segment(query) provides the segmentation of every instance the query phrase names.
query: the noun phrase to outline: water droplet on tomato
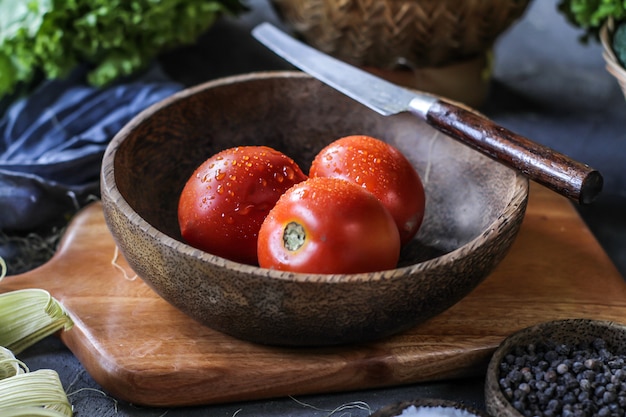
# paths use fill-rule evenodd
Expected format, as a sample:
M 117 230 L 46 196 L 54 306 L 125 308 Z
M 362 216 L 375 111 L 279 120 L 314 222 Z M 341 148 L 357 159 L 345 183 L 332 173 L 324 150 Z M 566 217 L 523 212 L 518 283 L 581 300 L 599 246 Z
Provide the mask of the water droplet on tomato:
M 226 177 L 226 173 L 218 169 L 215 173 L 215 179 L 219 181 Z
M 308 194 L 306 190 L 304 189 L 298 189 L 292 194 L 297 198 L 302 199 L 306 198 Z
M 289 166 L 284 166 L 283 168 L 283 172 L 286 178 L 291 181 L 295 178 L 295 172 L 293 168 Z
M 237 207 L 235 211 L 242 216 L 249 215 L 255 207 L 251 204 L 249 204 L 242 207 Z

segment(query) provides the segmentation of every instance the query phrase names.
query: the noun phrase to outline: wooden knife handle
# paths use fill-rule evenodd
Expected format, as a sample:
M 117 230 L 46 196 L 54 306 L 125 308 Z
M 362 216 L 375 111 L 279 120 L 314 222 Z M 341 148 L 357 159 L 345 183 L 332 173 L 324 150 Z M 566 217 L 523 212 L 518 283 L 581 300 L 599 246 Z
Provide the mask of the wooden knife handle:
M 517 134 L 478 114 L 442 100 L 437 100 L 430 107 L 426 115 L 426 120 L 430 125 L 501 163 L 519 171 L 529 178 L 581 204 L 591 203 L 601 191 L 603 186 L 603 177 L 598 171 L 569 157 Z

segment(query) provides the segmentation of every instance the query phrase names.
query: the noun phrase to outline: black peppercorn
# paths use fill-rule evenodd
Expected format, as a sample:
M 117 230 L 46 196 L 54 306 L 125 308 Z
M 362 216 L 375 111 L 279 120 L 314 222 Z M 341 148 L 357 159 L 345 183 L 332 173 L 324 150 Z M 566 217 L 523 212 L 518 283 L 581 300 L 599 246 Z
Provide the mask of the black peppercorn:
M 624 356 L 614 354 L 603 339 L 598 338 L 588 343 L 575 344 L 555 343 L 537 343 L 526 346 L 517 346 L 500 364 L 500 385 L 505 396 L 518 411 L 525 416 L 550 417 L 556 416 L 569 417 L 626 417 L 626 360 Z

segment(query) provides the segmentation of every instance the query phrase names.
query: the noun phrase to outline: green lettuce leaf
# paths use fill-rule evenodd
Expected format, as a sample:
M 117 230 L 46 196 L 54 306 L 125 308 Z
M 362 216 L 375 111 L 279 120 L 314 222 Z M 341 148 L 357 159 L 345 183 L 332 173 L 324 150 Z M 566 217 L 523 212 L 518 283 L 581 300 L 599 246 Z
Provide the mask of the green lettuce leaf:
M 103 86 L 123 76 L 129 75 L 147 66 L 154 57 L 165 50 L 193 42 L 223 14 L 237 14 L 247 9 L 240 0 L 34 0 L 20 1 L 0 0 L 0 97 L 12 92 L 18 83 L 29 83 L 39 75 L 51 79 L 62 77 L 82 62 L 91 65 L 87 80 L 95 86 Z

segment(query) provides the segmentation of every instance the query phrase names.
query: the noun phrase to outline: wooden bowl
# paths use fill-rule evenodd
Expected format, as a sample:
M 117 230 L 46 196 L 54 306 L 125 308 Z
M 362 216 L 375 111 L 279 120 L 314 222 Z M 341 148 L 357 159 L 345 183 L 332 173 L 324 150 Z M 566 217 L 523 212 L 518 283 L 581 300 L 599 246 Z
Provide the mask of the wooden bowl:
M 515 333 L 504 340 L 497 349 L 491 359 L 488 367 L 485 385 L 485 398 L 487 411 L 491 416 L 512 417 L 523 417 L 522 413 L 515 409 L 500 387 L 500 365 L 506 356 L 511 353 L 518 347 L 549 342 L 572 345 L 582 342 L 590 343 L 597 338 L 603 338 L 607 347 L 615 354 L 626 355 L 626 325 L 608 321 L 584 319 L 565 319 L 541 323 L 524 329 Z
M 118 133 L 107 148 L 102 164 L 101 189 L 105 220 L 122 254 L 137 274 L 163 298 L 206 326 L 242 339 L 267 344 L 290 345 L 328 345 L 367 341 L 381 338 L 412 327 L 449 308 L 474 289 L 503 258 L 519 230 L 527 202 L 528 182 L 523 176 L 467 148 L 408 114 L 383 118 L 301 72 L 270 72 L 242 75 L 216 80 L 181 92 L 143 111 Z M 325 145 L 342 136 L 360 133 L 375 136 L 394 144 L 415 164 L 423 179 L 427 197 L 425 220 L 417 236 L 404 250 L 397 269 L 367 274 L 343 275 L 317 275 L 280 272 L 237 263 L 197 250 L 183 242 L 178 228 L 177 205 L 179 194 L 194 169 L 214 152 L 238 145 L 269 145 L 293 157 L 306 173 L 315 154 Z
M 384 407 L 375 412 L 369 417 L 392 417 L 401 416 L 406 412 L 407 417 L 419 411 L 422 416 L 424 409 L 434 412 L 430 415 L 444 417 L 490 417 L 485 413 L 474 408 L 461 403 L 449 400 L 424 398 L 410 401 L 405 401 Z

